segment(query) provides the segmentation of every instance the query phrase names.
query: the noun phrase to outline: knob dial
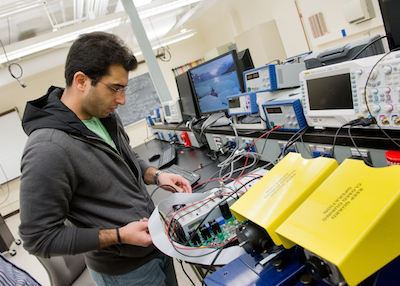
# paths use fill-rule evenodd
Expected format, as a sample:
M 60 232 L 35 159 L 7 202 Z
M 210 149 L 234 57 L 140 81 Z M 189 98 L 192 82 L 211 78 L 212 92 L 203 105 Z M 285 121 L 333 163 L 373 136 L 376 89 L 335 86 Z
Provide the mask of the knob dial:
M 361 69 L 357 69 L 355 72 L 356 75 L 361 75 L 363 73 Z
M 378 71 L 376 70 L 374 70 L 371 72 L 370 79 L 375 80 L 376 79 L 378 75 Z
M 392 104 L 389 104 L 385 106 L 384 109 L 385 112 L 389 112 L 393 111 L 394 108 Z
M 396 91 L 399 92 L 400 92 L 400 87 L 396 87 Z
M 378 92 L 379 92 L 377 88 L 373 88 L 371 91 L 372 94 L 378 94 Z
M 379 112 L 381 109 L 382 108 L 378 105 L 374 105 L 370 108 L 372 112 Z
M 390 93 L 391 89 L 390 87 L 387 87 L 382 90 L 386 93 Z
M 396 106 L 397 111 L 400 111 L 400 104 Z
M 365 104 L 364 106 L 360 107 L 360 111 L 363 113 L 366 113 L 368 110 L 368 108 Z
M 389 65 L 387 65 L 382 68 L 384 69 L 382 69 L 385 74 L 390 74 L 392 71 L 392 67 Z

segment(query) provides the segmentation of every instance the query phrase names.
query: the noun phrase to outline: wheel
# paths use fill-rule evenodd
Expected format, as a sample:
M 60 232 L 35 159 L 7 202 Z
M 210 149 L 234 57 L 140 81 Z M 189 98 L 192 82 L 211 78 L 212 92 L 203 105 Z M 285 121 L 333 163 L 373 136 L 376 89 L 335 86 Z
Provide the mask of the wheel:
M 9 252 L 11 256 L 15 256 L 17 252 L 14 250 L 9 250 Z
M 18 245 L 22 244 L 21 243 L 21 241 L 22 240 L 19 239 L 15 240 L 15 244 Z

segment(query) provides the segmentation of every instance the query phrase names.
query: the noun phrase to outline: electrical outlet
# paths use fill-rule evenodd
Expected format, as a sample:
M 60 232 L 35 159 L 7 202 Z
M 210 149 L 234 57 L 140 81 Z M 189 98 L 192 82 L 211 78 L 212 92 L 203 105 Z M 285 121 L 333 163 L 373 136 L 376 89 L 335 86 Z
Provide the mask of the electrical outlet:
M 213 140 L 216 146 L 216 150 L 220 150 L 223 144 L 222 145 L 221 137 L 216 135 L 213 135 Z
M 370 151 L 367 149 L 360 149 L 359 147 L 357 151 L 357 148 L 350 148 L 351 156 L 354 158 L 358 158 L 362 159 L 362 157 L 368 160 L 368 162 L 372 162 L 371 161 Z
M 255 144 L 252 143 L 254 143 L 254 139 L 252 138 L 243 138 L 245 137 L 241 138 L 243 144 L 245 144 L 245 146 L 244 146 L 247 151 L 252 152 L 256 152 Z M 251 147 L 249 150 L 248 148 L 251 146 Z
M 313 157 L 313 158 L 322 157 L 326 157 L 331 158 L 332 156 L 332 148 L 331 146 L 325 147 L 327 146 L 309 145 L 310 151 Z
M 292 152 L 297 153 L 298 151 L 296 147 L 296 144 L 294 143 L 292 144 L 291 145 L 291 146 L 287 148 L 285 154 L 283 155 L 285 155 L 290 152 Z M 287 141 L 278 141 L 278 144 L 280 148 L 280 149 L 282 153 L 287 143 Z

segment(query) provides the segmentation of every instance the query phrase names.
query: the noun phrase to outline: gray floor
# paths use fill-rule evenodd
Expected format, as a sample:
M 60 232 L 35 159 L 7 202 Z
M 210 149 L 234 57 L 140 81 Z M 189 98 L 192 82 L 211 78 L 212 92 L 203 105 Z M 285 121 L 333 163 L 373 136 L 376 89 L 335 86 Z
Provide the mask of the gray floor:
M 17 266 L 23 269 L 29 273 L 33 277 L 43 286 L 51 286 L 48 276 L 46 271 L 40 263 L 34 256 L 30 255 L 27 251 L 23 249 L 22 245 L 16 245 L 14 242 L 10 248 L 16 250 L 17 254 L 15 256 L 11 256 L 8 252 L 2 253 L 6 258 Z M 20 222 L 19 213 L 6 219 L 6 223 L 13 235 L 16 240 L 19 239 L 18 232 L 18 226 Z M 182 270 L 181 266 L 175 259 L 175 268 L 179 286 L 192 286 L 192 284 L 186 276 Z M 201 283 L 194 273 L 191 268 L 188 264 L 184 263 L 184 268 L 196 286 L 200 286 Z

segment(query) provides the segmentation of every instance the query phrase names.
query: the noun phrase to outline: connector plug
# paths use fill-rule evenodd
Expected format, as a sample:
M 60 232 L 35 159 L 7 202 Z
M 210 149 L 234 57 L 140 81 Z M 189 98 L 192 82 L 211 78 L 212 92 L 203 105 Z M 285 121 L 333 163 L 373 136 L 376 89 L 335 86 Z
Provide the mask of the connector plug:
M 375 118 L 376 117 L 371 117 L 363 118 L 365 117 L 361 117 L 351 121 L 347 124 L 345 125 L 356 126 L 369 126 L 373 124 L 376 124 L 377 122 Z

